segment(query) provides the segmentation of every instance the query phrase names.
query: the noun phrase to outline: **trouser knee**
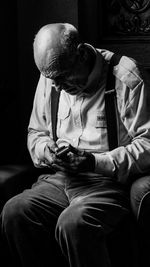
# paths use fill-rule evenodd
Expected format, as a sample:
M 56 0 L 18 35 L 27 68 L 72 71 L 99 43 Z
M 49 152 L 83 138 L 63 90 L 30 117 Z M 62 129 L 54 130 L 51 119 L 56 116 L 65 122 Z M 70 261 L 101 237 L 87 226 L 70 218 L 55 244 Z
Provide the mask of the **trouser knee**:
M 74 205 L 75 206 L 72 205 L 63 211 L 58 220 L 56 228 L 56 238 L 57 240 L 61 240 L 62 236 L 63 238 L 65 237 L 71 239 L 75 238 L 77 243 L 78 242 L 82 242 L 82 241 L 86 242 L 86 239 L 90 240 L 91 237 L 91 239 L 99 237 L 102 235 L 104 236 L 104 232 L 103 229 L 100 224 L 95 224 L 96 220 L 90 216 L 85 208 L 80 206 Z
M 146 176 L 139 179 L 134 182 L 131 188 L 131 204 L 132 210 L 138 221 L 141 225 L 142 227 L 146 227 L 147 223 L 149 224 L 150 222 L 150 176 Z
M 7 201 L 3 208 L 1 215 L 2 227 L 4 227 L 6 232 L 8 230 L 13 231 L 13 227 L 15 226 L 16 228 L 20 221 L 26 220 L 25 219 L 26 215 L 26 210 L 28 210 L 29 204 L 28 200 L 25 199 L 19 195 L 17 196 L 16 196 Z
M 78 232 L 82 224 L 82 220 L 81 213 L 77 208 L 75 210 L 74 207 L 69 207 L 63 211 L 58 220 L 56 228 L 56 234 L 60 234 L 62 233 L 66 235 L 66 234 L 72 236 L 72 234 L 76 232 L 78 229 Z

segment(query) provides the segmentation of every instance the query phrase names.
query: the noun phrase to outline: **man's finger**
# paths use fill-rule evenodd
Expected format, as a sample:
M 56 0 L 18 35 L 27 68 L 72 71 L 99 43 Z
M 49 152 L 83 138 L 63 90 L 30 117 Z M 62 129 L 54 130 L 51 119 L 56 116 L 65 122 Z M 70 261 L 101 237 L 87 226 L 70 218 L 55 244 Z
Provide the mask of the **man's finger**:
M 85 151 L 83 150 L 78 149 L 74 147 L 73 147 L 71 152 L 79 156 L 84 156 L 85 155 Z

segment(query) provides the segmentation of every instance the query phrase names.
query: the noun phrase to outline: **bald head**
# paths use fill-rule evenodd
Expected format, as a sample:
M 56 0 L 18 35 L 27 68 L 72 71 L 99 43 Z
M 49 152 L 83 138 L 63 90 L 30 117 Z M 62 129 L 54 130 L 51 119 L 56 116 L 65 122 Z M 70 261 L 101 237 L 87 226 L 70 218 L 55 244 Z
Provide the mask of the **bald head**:
M 74 61 L 76 56 L 77 48 L 79 41 L 78 32 L 76 28 L 72 25 L 67 23 L 53 23 L 55 24 L 50 24 L 46 25 L 40 29 L 35 38 L 33 47 L 34 49 L 34 59 L 37 66 L 40 71 L 45 75 L 50 77 L 53 76 L 58 73 L 65 71 L 69 68 L 70 68 Z

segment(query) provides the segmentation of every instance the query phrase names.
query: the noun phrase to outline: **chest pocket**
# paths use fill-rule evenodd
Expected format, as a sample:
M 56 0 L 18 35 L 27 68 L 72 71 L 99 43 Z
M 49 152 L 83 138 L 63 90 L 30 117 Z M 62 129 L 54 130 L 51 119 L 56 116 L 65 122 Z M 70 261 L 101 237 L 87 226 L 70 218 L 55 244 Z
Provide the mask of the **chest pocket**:
M 97 110 L 95 111 L 89 113 L 91 114 L 88 114 L 88 121 L 84 132 L 85 136 L 85 139 L 88 138 L 88 141 L 92 148 L 96 149 L 99 151 L 106 151 L 108 150 L 107 131 L 107 126 L 105 112 L 103 111 Z
M 69 117 L 70 111 L 70 107 L 64 102 L 66 101 L 61 101 L 61 100 L 60 98 L 58 113 L 58 119 L 63 120 L 64 120 Z
M 89 115 L 89 124 L 93 127 L 98 129 L 99 128 L 106 128 L 107 126 L 105 113 L 104 111 L 96 110 L 98 111 L 91 112 Z
M 69 107 L 64 103 L 60 103 L 58 111 L 58 115 L 57 130 L 57 136 L 60 137 L 64 137 L 66 133 L 70 131 L 70 114 L 71 110 L 70 107 Z
M 100 111 L 98 110 L 96 114 L 94 115 L 96 115 L 95 122 L 95 127 L 98 128 L 106 128 L 107 127 L 106 118 L 105 112 Z
M 61 110 L 59 110 L 58 115 L 58 119 L 63 120 L 67 119 L 69 116 L 70 112 L 70 108 L 68 106 L 67 108 L 65 107 Z

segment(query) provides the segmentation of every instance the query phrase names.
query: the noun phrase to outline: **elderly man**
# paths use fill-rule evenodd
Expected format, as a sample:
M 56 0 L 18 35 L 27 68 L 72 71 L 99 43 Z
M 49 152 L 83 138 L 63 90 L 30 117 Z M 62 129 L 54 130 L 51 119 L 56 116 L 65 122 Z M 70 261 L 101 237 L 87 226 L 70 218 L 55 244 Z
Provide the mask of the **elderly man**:
M 108 131 L 105 108 L 105 92 L 108 75 L 109 64 L 113 54 L 112 52 L 95 48 L 89 44 L 80 42 L 78 31 L 74 26 L 67 23 L 56 23 L 43 26 L 35 36 L 34 45 L 34 57 L 36 65 L 40 72 L 40 77 L 35 95 L 28 131 L 28 146 L 34 165 L 47 170 L 47 174 L 41 175 L 31 189 L 26 190 L 8 201 L 5 205 L 1 215 L 2 225 L 2 233 L 9 250 L 13 256 L 14 266 L 22 266 L 26 267 L 35 266 L 61 266 L 60 258 L 62 253 L 71 267 L 107 267 L 111 265 L 106 242 L 106 238 L 129 213 L 129 197 L 128 186 L 133 179 L 143 175 L 150 170 L 150 126 L 148 110 L 149 102 L 148 91 L 135 61 L 125 56 L 121 57 L 119 62 L 113 69 L 117 98 L 118 147 L 110 151 L 108 140 Z M 57 113 L 56 138 L 53 129 L 53 110 L 57 103 L 52 107 L 55 100 L 52 96 L 54 90 L 60 93 Z M 64 155 L 63 151 L 68 151 Z

